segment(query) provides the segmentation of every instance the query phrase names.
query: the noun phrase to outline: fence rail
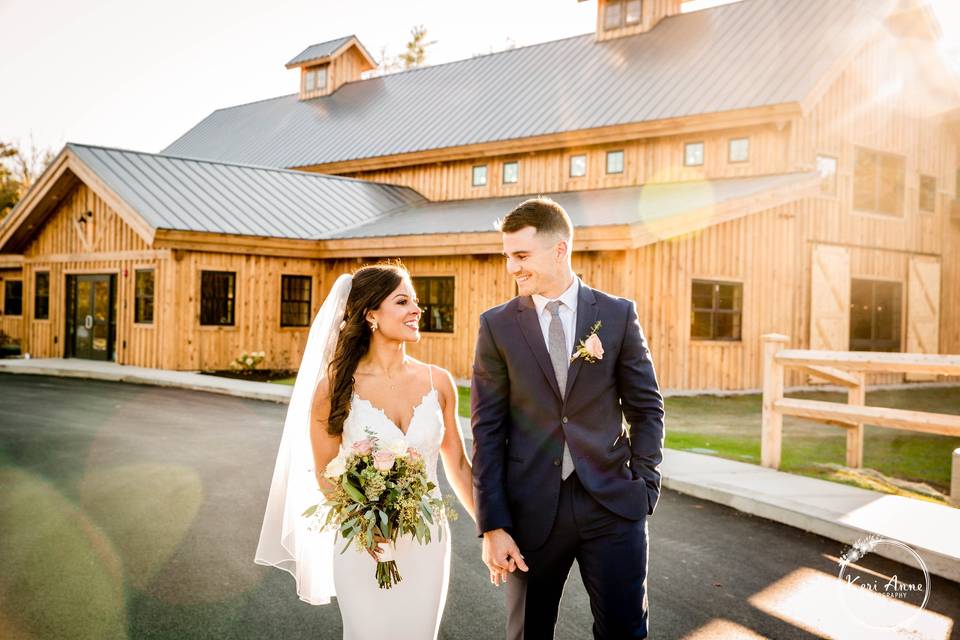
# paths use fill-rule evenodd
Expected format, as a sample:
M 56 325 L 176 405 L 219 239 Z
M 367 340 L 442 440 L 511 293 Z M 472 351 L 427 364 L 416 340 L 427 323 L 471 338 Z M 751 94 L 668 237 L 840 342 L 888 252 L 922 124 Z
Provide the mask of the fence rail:
M 772 333 L 761 336 L 764 364 L 761 440 L 761 465 L 779 469 L 781 458 L 783 416 L 788 415 L 816 420 L 843 428 L 846 432 L 846 466 L 862 468 L 864 424 L 960 438 L 960 416 L 865 405 L 865 380 L 867 372 L 893 372 L 950 375 L 960 375 L 960 355 L 785 349 L 790 337 Z M 847 388 L 847 404 L 784 397 L 784 371 L 787 366 L 797 368 Z M 950 499 L 960 506 L 960 474 L 956 471 L 960 454 L 960 448 L 954 454 Z

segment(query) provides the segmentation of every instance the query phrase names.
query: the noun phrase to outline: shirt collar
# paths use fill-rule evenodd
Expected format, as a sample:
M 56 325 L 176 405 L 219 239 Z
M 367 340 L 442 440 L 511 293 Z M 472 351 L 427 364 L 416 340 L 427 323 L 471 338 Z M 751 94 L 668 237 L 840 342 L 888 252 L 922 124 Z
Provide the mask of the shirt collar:
M 537 311 L 538 315 L 542 314 L 547 303 L 553 300 L 560 300 L 565 305 L 572 310 L 576 309 L 579 290 L 580 280 L 578 276 L 574 274 L 573 283 L 561 294 L 556 298 L 551 299 L 535 293 L 531 296 Z

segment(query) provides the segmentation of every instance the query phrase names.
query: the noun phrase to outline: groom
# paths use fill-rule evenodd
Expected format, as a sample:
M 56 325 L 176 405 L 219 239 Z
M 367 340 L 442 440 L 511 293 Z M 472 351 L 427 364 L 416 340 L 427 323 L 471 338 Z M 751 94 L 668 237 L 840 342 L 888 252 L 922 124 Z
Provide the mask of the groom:
M 664 407 L 649 350 L 633 302 L 587 287 L 571 269 L 573 228 L 565 209 L 548 198 L 533 198 L 520 204 L 499 222 L 507 268 L 517 284 L 520 295 L 481 314 L 472 379 L 473 468 L 478 527 L 483 539 L 483 557 L 494 583 L 507 582 L 508 639 L 553 638 L 560 600 L 571 565 L 576 558 L 590 599 L 595 639 L 644 638 L 648 635 L 647 570 L 648 561 L 647 516 L 652 515 L 660 494 Z

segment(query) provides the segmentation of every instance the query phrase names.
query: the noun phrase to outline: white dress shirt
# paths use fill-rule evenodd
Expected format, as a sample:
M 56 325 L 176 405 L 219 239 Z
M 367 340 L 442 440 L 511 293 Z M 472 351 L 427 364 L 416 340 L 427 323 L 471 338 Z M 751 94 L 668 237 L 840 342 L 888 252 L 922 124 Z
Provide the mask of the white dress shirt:
M 559 307 L 558 313 L 562 324 L 567 347 L 567 354 L 572 355 L 574 345 L 576 341 L 575 331 L 576 327 L 576 315 L 580 280 L 575 274 L 571 285 L 556 298 L 550 299 L 538 294 L 531 295 L 537 312 L 545 344 L 549 350 L 549 328 L 552 318 L 551 313 L 546 309 L 546 305 L 553 300 L 559 300 L 563 303 Z

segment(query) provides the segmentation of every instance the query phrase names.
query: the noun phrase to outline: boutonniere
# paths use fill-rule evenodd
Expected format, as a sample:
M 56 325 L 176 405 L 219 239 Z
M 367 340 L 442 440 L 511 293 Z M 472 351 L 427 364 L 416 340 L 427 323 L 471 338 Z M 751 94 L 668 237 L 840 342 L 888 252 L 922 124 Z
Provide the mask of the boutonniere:
M 598 329 L 602 326 L 599 319 L 591 329 L 587 337 L 581 340 L 575 352 L 571 357 L 570 361 L 571 363 L 579 357 L 584 358 L 588 363 L 592 363 L 603 358 L 603 346 L 597 334 Z

